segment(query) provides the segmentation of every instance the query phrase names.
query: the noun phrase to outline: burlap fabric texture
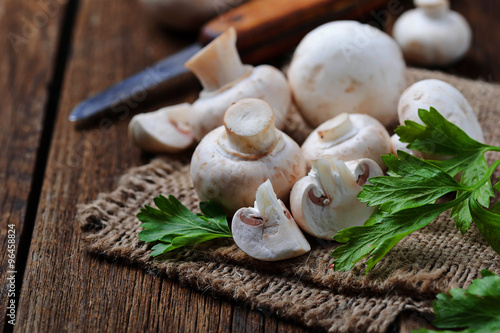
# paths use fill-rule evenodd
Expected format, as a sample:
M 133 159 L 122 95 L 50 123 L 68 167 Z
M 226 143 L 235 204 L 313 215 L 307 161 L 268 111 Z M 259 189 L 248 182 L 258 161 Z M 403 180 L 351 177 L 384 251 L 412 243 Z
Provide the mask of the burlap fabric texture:
M 121 259 L 200 290 L 221 296 L 311 328 L 327 330 L 331 332 L 384 332 L 402 311 L 409 310 L 432 314 L 432 301 L 437 293 L 446 291 L 453 287 L 467 287 L 473 279 L 480 277 L 480 271 L 485 268 L 500 274 L 500 256 L 491 249 L 474 226 L 463 237 L 446 212 L 427 227 L 410 235 L 396 245 L 368 276 L 364 275 L 364 266 L 361 262 L 351 272 L 335 272 L 329 268 L 331 251 L 337 244 L 309 238 L 312 248 L 311 252 L 298 258 L 270 264 L 253 260 L 239 250 L 232 240 L 214 241 L 170 253 L 159 259 L 150 259 L 150 246 L 139 241 L 137 235 L 140 230 L 136 214 L 144 204 L 152 205 L 153 198 L 160 194 L 177 196 L 188 208 L 196 211 L 199 200 L 193 189 L 189 174 L 188 159 L 164 158 L 155 159 L 150 164 L 132 169 L 122 177 L 115 191 L 99 195 L 95 202 L 80 206 L 77 218 L 80 223 L 87 250 L 93 253 Z M 408 69 L 408 84 L 424 79 L 435 78 L 449 82 L 462 92 L 476 111 L 488 144 L 500 145 L 500 86 L 463 79 L 437 72 Z M 291 112 L 286 132 L 301 144 L 310 131 L 296 112 Z M 498 156 L 488 156 L 490 164 Z

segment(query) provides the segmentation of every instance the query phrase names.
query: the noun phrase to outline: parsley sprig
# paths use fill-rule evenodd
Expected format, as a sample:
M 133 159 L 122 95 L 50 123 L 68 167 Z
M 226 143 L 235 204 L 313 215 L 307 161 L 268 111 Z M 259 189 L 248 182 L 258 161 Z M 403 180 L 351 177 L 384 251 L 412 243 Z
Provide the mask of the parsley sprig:
M 441 293 L 437 295 L 437 299 L 433 302 L 433 306 L 436 317 L 432 324 L 437 327 L 443 329 L 454 329 L 465 328 L 462 332 L 500 332 L 500 277 L 485 269 L 481 271 L 483 279 L 474 279 L 472 283 L 466 290 L 458 288 L 451 289 L 448 294 Z M 435 331 L 424 329 L 412 332 L 425 333 L 430 333 Z
M 155 205 L 160 209 L 156 209 L 147 205 L 137 215 L 138 219 L 143 222 L 140 226 L 145 229 L 139 233 L 139 240 L 146 242 L 158 242 L 153 246 L 151 256 L 154 257 L 181 247 L 195 244 L 217 238 L 232 237 L 227 221 L 225 212 L 219 205 L 213 202 L 200 202 L 200 209 L 203 214 L 195 214 L 187 208 L 177 199 L 171 195 L 167 198 L 161 195 L 154 199 Z
M 371 206 L 377 206 L 376 210 L 363 226 L 353 227 L 342 230 L 334 237 L 336 241 L 347 244 L 336 248 L 333 253 L 335 270 L 344 271 L 351 269 L 360 260 L 366 258 L 366 274 L 402 239 L 411 233 L 428 225 L 440 214 L 450 209 L 452 218 L 456 220 L 457 228 L 463 233 L 467 232 L 473 220 L 485 239 L 496 252 L 500 254 L 500 207 L 488 210 L 490 199 L 494 194 L 490 178 L 500 163 L 499 159 L 489 167 L 483 154 L 489 151 L 500 151 L 500 147 L 491 146 L 475 141 L 457 126 L 446 120 L 438 111 L 431 107 L 429 111 L 420 109 L 419 116 L 425 126 L 412 121 L 405 121 L 405 125 L 395 129 L 402 142 L 409 143 L 408 148 L 431 154 L 448 156 L 447 160 L 423 160 L 402 151 L 398 151 L 398 157 L 391 154 L 382 157 L 389 170 L 388 175 L 369 179 L 371 185 L 365 185 L 357 198 Z M 437 199 L 451 192 L 457 193 L 455 199 L 446 203 L 436 203 Z M 453 178 L 463 171 L 459 183 Z M 495 190 L 500 190 L 500 182 L 495 185 Z

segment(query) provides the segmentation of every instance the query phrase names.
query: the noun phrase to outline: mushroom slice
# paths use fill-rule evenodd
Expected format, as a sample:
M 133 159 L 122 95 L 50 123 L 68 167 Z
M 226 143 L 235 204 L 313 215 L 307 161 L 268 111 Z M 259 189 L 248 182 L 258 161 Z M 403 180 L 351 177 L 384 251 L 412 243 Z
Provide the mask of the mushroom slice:
M 292 189 L 290 200 L 291 209 L 296 221 L 304 231 L 316 237 L 324 239 L 332 239 L 335 234 L 342 229 L 349 227 L 362 225 L 372 213 L 374 209 L 359 201 L 356 197 L 369 178 L 384 174 L 377 163 L 369 159 L 361 159 L 344 163 L 331 156 L 325 156 L 312 162 L 312 168 L 308 175 L 297 182 Z
M 257 189 L 255 207 L 241 208 L 235 214 L 232 221 L 232 231 L 234 240 L 240 249 L 253 258 L 265 261 L 276 261 L 296 257 L 310 251 L 310 246 L 283 202 L 277 198 L 269 179 Z
M 167 107 L 154 112 L 135 115 L 129 124 L 129 135 L 137 146 L 146 151 L 157 153 L 165 152 L 170 153 L 180 152 L 193 144 L 194 140 L 191 130 L 187 124 L 191 107 L 188 103 L 185 103 Z

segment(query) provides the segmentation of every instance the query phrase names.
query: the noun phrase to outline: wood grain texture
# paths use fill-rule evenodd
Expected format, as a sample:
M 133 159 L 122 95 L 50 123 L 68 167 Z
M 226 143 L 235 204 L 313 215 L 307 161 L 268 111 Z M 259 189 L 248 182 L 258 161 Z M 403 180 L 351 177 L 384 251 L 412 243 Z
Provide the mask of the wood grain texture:
M 144 23 L 147 19 L 134 1 L 101 0 L 97 1 L 80 1 L 72 52 L 65 78 L 61 103 L 49 156 L 48 165 L 32 240 L 18 312 L 19 318 L 14 332 L 63 332 L 84 331 L 123 332 L 149 331 L 172 332 L 225 332 L 236 331 L 251 332 L 264 330 L 264 320 L 269 327 L 266 332 L 290 331 L 299 332 L 304 331 L 248 309 L 235 307 L 225 300 L 215 299 L 210 295 L 199 293 L 122 263 L 115 263 L 89 255 L 81 249 L 80 230 L 74 218 L 77 203 L 93 201 L 99 192 L 112 190 L 121 174 L 130 167 L 146 163 L 148 158 L 130 143 L 127 136 L 128 117 L 106 121 L 84 130 L 77 130 L 67 120 L 68 112 L 82 99 L 137 71 L 186 45 L 186 38 L 174 38 Z M 176 91 L 165 98 L 163 103 L 172 104 L 194 99 L 197 94 L 196 88 L 186 91 Z
M 12 270 L 8 265 L 8 236 L 8 225 L 14 225 L 16 251 L 19 247 L 20 238 L 26 228 L 26 223 L 33 223 L 35 212 L 28 211 L 28 201 L 31 191 L 38 191 L 33 186 L 36 160 L 40 147 L 40 141 L 49 95 L 48 86 L 53 76 L 59 33 L 59 27 L 64 10 L 64 6 L 55 3 L 51 8 L 47 8 L 34 1 L 8 0 L 0 2 L 0 94 L 2 102 L 0 109 L 0 315 L 0 332 L 4 329 L 6 308 L 8 297 L 7 276 L 12 276 L 6 272 Z M 16 276 L 17 288 L 21 280 L 20 272 Z M 21 260 L 18 256 L 17 261 Z
M 116 110 L 114 118 L 101 121 L 93 127 L 78 131 L 67 120 L 68 113 L 81 100 L 138 71 L 194 41 L 195 37 L 160 31 L 149 23 L 136 1 L 96 0 L 80 0 L 71 56 L 65 78 L 62 97 L 53 137 L 18 309 L 16 332 L 66 332 L 80 331 L 127 332 L 148 331 L 171 332 L 302 332 L 306 330 L 264 313 L 247 309 L 207 294 L 200 293 L 119 262 L 89 255 L 81 249 L 80 230 L 74 218 L 77 204 L 94 200 L 98 193 L 114 189 L 118 179 L 128 168 L 146 163 L 150 158 L 131 145 L 125 133 L 130 114 L 137 111 L 135 102 Z M 11 49 L 7 39 L 0 50 L 1 64 L 0 91 L 5 97 L 0 116 L 0 245 L 5 246 L 5 224 L 15 222 L 22 230 L 33 173 L 35 154 L 39 145 L 43 114 L 58 28 L 58 18 L 53 20 L 27 44 L 21 60 Z M 474 78 L 480 77 L 489 81 L 500 81 L 499 29 L 496 24 L 500 3 L 489 0 L 476 1 L 456 0 L 451 4 L 468 19 L 473 27 L 475 40 L 473 48 L 462 62 L 446 71 Z M 8 0 L 0 2 L 0 18 L 9 17 L 0 22 L 0 35 L 22 27 L 21 17 L 37 11 L 37 1 Z M 162 96 L 163 105 L 195 100 L 197 87 L 186 90 L 177 90 Z M 395 330 L 403 332 L 426 325 L 427 319 L 408 313 L 401 315 Z M 0 252 L 0 273 L 4 273 L 5 253 Z M 5 313 L 4 304 L 0 303 L 1 313 Z M 6 297 L 0 291 L 0 302 Z M 145 97 L 138 95 L 137 102 Z

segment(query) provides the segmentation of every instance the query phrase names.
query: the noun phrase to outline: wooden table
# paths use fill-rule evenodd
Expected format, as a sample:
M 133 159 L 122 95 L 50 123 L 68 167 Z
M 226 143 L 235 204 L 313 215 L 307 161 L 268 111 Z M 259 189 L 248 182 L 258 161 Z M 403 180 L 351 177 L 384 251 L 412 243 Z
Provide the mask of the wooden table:
M 90 255 L 81 249 L 80 231 L 74 217 L 79 203 L 85 203 L 95 199 L 98 193 L 113 190 L 118 179 L 128 168 L 146 163 L 152 156 L 144 155 L 129 142 L 126 132 L 128 120 L 138 107 L 131 104 L 120 119 L 104 121 L 94 127 L 78 130 L 67 120 L 68 114 L 78 102 L 189 44 L 195 37 L 163 31 L 150 23 L 136 1 L 92 0 L 0 0 L 0 33 L 2 44 L 0 48 L 0 92 L 2 99 L 0 110 L 0 314 L 0 331 L 8 332 L 139 331 L 301 332 L 305 329 L 229 302 L 196 292 L 164 279 L 150 275 L 140 269 Z M 489 81 L 500 81 L 500 32 L 497 21 L 500 13 L 500 2 L 489 0 L 472 1 L 456 0 L 452 5 L 468 19 L 474 29 L 474 45 L 466 58 L 448 71 Z M 7 280 L 11 275 L 7 248 L 9 239 L 14 239 L 17 251 L 15 259 L 16 327 L 8 325 L 3 314 L 8 313 L 9 291 Z M 200 86 L 193 84 L 162 97 L 163 105 L 195 100 Z M 407 331 L 424 320 L 415 315 L 404 314 L 393 330 Z M 150 106 L 140 107 L 141 112 L 154 107 Z

